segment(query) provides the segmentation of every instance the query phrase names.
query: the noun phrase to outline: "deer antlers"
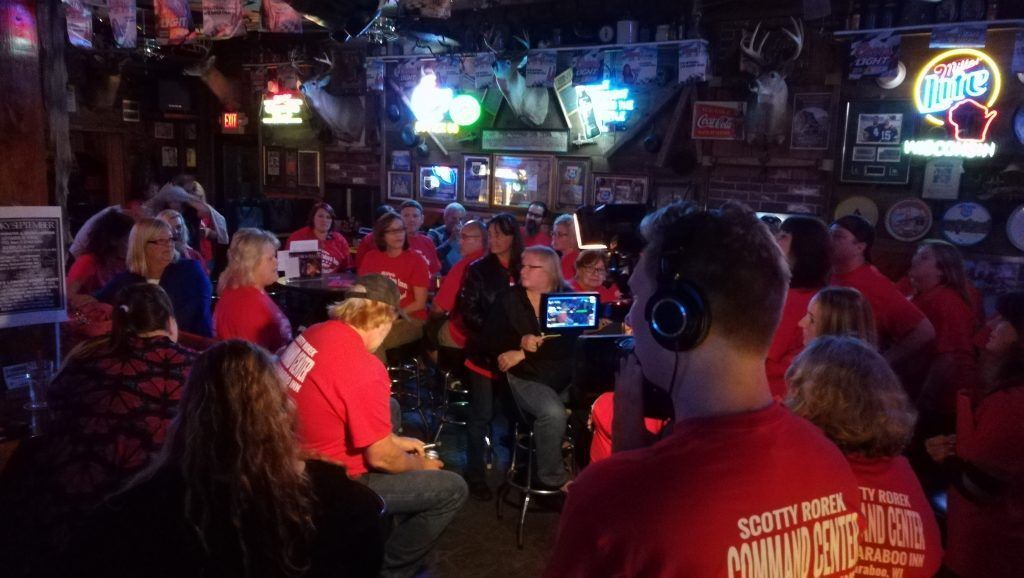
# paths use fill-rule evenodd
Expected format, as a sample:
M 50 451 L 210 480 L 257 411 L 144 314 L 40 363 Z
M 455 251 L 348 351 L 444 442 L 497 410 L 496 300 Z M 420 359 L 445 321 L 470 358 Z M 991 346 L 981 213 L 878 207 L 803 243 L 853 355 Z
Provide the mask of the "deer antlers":
M 763 49 L 771 32 L 765 32 L 758 43 L 758 36 L 762 22 L 758 22 L 752 34 L 744 28 L 740 44 L 741 51 L 758 65 L 765 65 Z M 782 32 L 792 40 L 796 46 L 796 51 L 779 65 L 788 64 L 796 60 L 802 52 L 804 29 L 802 22 L 794 17 L 789 17 L 793 26 L 792 31 L 786 27 L 782 28 Z

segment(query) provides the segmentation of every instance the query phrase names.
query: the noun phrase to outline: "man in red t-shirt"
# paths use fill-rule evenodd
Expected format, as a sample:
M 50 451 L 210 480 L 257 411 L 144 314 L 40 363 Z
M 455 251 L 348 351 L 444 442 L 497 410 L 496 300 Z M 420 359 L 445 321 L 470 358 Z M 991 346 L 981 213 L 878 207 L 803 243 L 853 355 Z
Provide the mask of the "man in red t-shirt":
M 524 247 L 528 247 L 538 245 L 547 246 L 551 246 L 552 237 L 544 231 L 544 221 L 548 213 L 547 205 L 541 201 L 534 201 L 528 206 L 521 232 L 524 243 Z
M 398 522 L 387 542 L 382 576 L 411 576 L 465 501 L 468 487 L 458 474 L 441 470 L 444 464 L 439 460 L 426 457 L 421 440 L 394 435 L 393 430 L 389 377 L 384 366 L 371 352 L 380 346 L 400 311 L 398 287 L 383 275 L 368 275 L 358 278 L 344 301 L 332 307 L 328 321 L 310 327 L 291 344 L 280 357 L 279 370 L 297 409 L 299 439 L 305 451 L 345 465 L 348 476 L 367 485 L 383 498 L 388 513 L 396 516 Z
M 700 211 L 695 205 L 675 203 L 647 217 L 642 227 L 649 242 L 629 282 L 635 299 L 628 318 L 636 340 L 635 351 L 624 364 L 615 390 L 613 455 L 588 467 L 569 488 L 555 549 L 545 575 L 558 578 L 600 576 L 679 576 L 711 578 L 761 575 L 759 568 L 784 567 L 788 576 L 848 576 L 856 569 L 860 529 L 858 485 L 843 455 L 818 429 L 772 400 L 764 370 L 764 358 L 780 315 L 789 275 L 783 256 L 763 223 L 751 211 L 731 203 L 716 211 Z M 644 424 L 644 379 L 663 392 L 663 411 L 674 414 L 674 429 L 653 446 Z
M 424 219 L 422 204 L 414 200 L 407 200 L 400 205 L 400 214 L 406 226 L 408 242 L 411 249 L 423 256 L 427 262 L 430 275 L 437 275 L 441 270 L 441 265 L 434 242 L 426 235 L 420 232 Z
M 487 245 L 487 231 L 482 221 L 473 220 L 464 224 L 459 234 L 459 250 L 463 256 L 452 268 L 444 279 L 433 301 L 431 308 L 431 315 L 449 317 L 438 329 L 437 342 L 440 346 L 463 349 L 466 341 L 465 329 L 456 313 L 456 304 L 468 265 L 484 255 Z
M 894 366 L 923 350 L 935 338 L 935 329 L 926 316 L 901 293 L 894 283 L 887 278 L 869 262 L 871 249 L 875 236 L 873 226 L 865 219 L 857 215 L 847 215 L 835 221 L 830 227 L 830 248 L 833 270 L 829 284 L 854 288 L 862 293 L 871 306 L 875 319 L 882 353 L 888 362 Z

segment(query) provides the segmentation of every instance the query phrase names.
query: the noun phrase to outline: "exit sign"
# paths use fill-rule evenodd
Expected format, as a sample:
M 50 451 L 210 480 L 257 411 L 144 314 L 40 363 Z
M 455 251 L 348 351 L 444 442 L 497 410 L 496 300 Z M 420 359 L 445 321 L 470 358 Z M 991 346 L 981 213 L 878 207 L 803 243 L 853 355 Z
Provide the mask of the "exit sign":
M 220 119 L 221 131 L 224 134 L 245 134 L 245 127 L 248 123 L 246 114 L 235 112 L 227 112 L 222 114 Z

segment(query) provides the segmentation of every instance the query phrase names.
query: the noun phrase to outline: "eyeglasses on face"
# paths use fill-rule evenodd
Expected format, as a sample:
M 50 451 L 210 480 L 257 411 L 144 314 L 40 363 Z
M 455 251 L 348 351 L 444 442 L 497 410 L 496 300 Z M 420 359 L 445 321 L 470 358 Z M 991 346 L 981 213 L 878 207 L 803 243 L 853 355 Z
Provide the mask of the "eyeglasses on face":
M 588 273 L 595 274 L 605 275 L 607 273 L 607 269 L 604 267 L 590 266 L 588 267 L 581 267 L 582 270 Z
M 536 212 L 532 212 L 528 211 L 527 216 L 533 217 L 541 219 L 545 216 L 543 213 Z
M 553 237 L 561 238 L 564 237 L 569 237 L 570 235 L 569 233 L 559 232 L 558 233 L 557 231 L 553 233 Z
M 394 234 L 401 233 L 405 231 L 405 230 L 404 226 L 400 228 L 395 228 L 385 229 L 384 232 L 386 234 Z

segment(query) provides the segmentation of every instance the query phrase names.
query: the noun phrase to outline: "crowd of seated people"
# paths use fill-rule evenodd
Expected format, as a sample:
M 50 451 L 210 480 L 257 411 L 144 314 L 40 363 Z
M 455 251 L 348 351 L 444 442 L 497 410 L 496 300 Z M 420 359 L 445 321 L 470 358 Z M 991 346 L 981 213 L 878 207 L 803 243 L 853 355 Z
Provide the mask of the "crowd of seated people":
M 168 544 L 184 554 L 173 560 L 129 555 L 123 573 L 191 573 L 319 574 L 349 567 L 357 575 L 412 576 L 469 496 L 492 500 L 485 463 L 498 399 L 504 392 L 532 427 L 536 446 L 536 486 L 562 491 L 566 501 L 547 576 L 749 574 L 757 564 L 750 552 L 779 547 L 756 530 L 761 512 L 818 511 L 814 516 L 777 514 L 773 522 L 795 537 L 827 523 L 830 533 L 816 544 L 834 553 L 822 576 L 871 576 L 879 568 L 906 576 L 944 576 L 1015 576 L 1024 546 L 1024 456 L 1019 424 L 1024 297 L 1011 293 L 998 302 L 997 316 L 980 336 L 979 300 L 955 246 L 932 240 L 919 245 L 904 284 L 893 283 L 870 262 L 875 229 L 860 216 L 841 217 L 829 226 L 811 217 L 789 217 L 774 234 L 746 208 L 730 204 L 713 211 L 680 202 L 647 215 L 641 227 L 647 244 L 629 282 L 631 308 L 623 326 L 636 340 L 609 391 L 590 408 L 594 432 L 591 465 L 572 481 L 562 456 L 576 336 L 541 334 L 540 296 L 561 291 L 597 292 L 602 303 L 621 301 L 624 293 L 608 279 L 608 253 L 579 249 L 572 214 L 557 217 L 544 244 L 543 203 L 530 204 L 522 226 L 510 212 L 468 222 L 463 206 L 446 206 L 443 222 L 423 235 L 423 206 L 408 200 L 397 209 L 382 209 L 353 261 L 328 204 L 314 204 L 307 225 L 288 240 L 318 240 L 325 273 L 354 270 L 359 277 L 323 322 L 295 332 L 265 289 L 277 280 L 277 237 L 260 229 L 240 229 L 232 237 L 212 316 L 210 280 L 186 238 L 187 217 L 171 209 L 130 226 L 121 212 L 108 212 L 93 224 L 92 243 L 68 283 L 86 304 L 90 294 L 111 306 L 112 341 L 133 334 L 141 361 L 103 361 L 103 356 L 127 356 L 124 344 L 74 350 L 62 372 L 63 380 L 94 354 L 107 372 L 122 366 L 144 376 L 170 353 L 147 353 L 140 340 L 155 339 L 184 360 L 174 388 L 142 382 L 142 396 L 167 395 L 160 418 L 145 418 L 152 440 L 96 438 L 129 467 L 81 496 L 101 510 L 77 518 L 87 529 L 65 527 L 60 545 L 81 569 L 101 569 L 111 546 L 96 543 L 95 534 L 108 531 L 143 550 L 156 548 L 151 536 L 128 536 L 144 519 L 171 529 Z M 390 393 L 386 351 L 423 340 L 428 347 L 463 349 L 469 397 L 465 468 L 457 475 L 425 452 L 422 441 L 400 435 L 401 413 Z M 338 523 L 340 513 L 368 496 L 379 497 L 393 519 L 390 532 L 351 533 L 381 522 L 366 499 L 358 522 Z M 152 301 L 153 319 L 125 333 L 124 296 L 135 292 Z M 899 516 L 915 526 L 913 538 L 893 548 L 876 516 Z M 179 329 L 225 341 L 201 356 L 173 343 Z M 69 476 L 52 460 L 42 490 L 108 467 L 91 465 Z M 948 538 L 942 541 L 934 512 L 936 488 L 949 491 Z M 294 464 L 288 472 L 250 461 L 245 447 L 273 446 L 271 459 Z M 672 539 L 678 526 L 703 527 L 701 539 L 683 545 Z M 235 424 L 231 443 L 206 421 L 213 415 Z M 917 451 L 937 462 L 929 470 L 903 457 Z M 324 546 L 325 540 L 360 546 L 344 555 Z M 278 409 L 242 426 L 257 407 Z M 140 393 L 117 394 L 117 403 L 133 403 Z M 55 409 L 60 401 L 60 374 L 51 393 Z M 63 412 L 65 434 L 78 422 Z M 663 411 L 650 413 L 654 394 Z M 361 495 L 348 481 L 373 491 Z

